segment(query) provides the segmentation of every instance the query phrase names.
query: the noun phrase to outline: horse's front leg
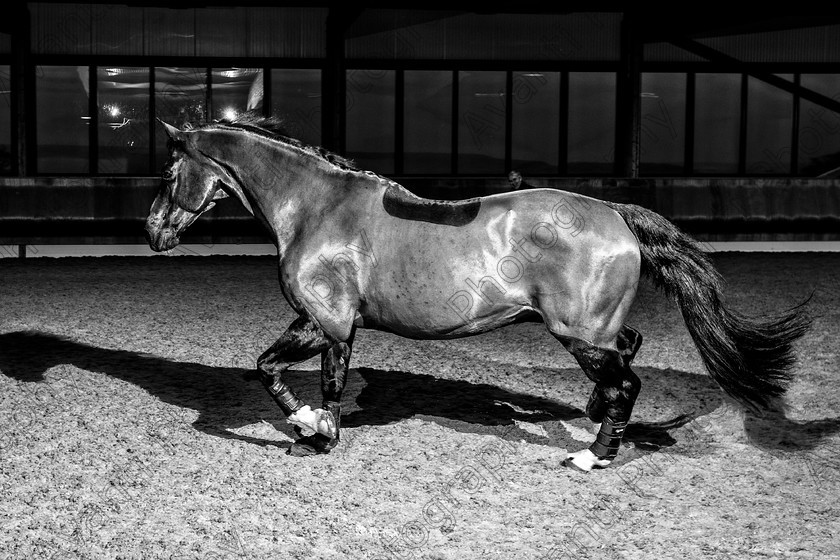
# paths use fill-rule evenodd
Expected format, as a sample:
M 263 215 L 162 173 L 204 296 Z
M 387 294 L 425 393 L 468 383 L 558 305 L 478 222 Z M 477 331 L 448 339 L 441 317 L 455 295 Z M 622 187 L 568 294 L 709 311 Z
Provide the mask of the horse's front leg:
M 282 378 L 282 374 L 292 365 L 309 359 L 333 346 L 333 342 L 327 337 L 321 328 L 307 317 L 301 316 L 295 320 L 278 340 L 257 359 L 257 374 L 264 386 L 286 416 L 290 423 L 323 435 L 331 439 L 337 436 L 336 420 L 331 411 L 320 409 L 313 410 L 301 400 Z
M 336 343 L 322 352 L 322 369 L 321 386 L 323 398 L 323 410 L 331 413 L 335 424 L 335 437 L 328 437 L 320 433 L 316 433 L 300 439 L 291 446 L 289 453 L 296 455 L 309 455 L 319 453 L 327 453 L 339 443 L 340 433 L 341 397 L 345 386 L 352 349 L 352 338 L 346 342 Z

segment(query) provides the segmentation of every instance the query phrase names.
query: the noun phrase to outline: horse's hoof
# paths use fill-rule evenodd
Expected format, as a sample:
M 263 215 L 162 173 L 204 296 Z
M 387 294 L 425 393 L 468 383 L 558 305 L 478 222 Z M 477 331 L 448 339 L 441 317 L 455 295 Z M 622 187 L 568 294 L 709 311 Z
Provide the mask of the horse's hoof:
M 568 454 L 562 465 L 583 472 L 589 472 L 595 468 L 606 468 L 612 461 L 609 459 L 603 459 L 598 457 L 588 449 L 577 452 Z
M 287 454 L 298 457 L 309 456 L 320 454 L 327 454 L 339 443 L 339 438 L 330 439 L 320 434 L 313 434 L 313 435 L 301 438 L 292 444 L 287 451 Z
M 338 434 L 338 426 L 333 413 L 328 410 L 316 409 L 315 412 L 318 416 L 317 431 L 318 433 L 331 440 L 336 438 Z
M 583 473 L 588 473 L 591 472 L 579 466 L 569 457 L 568 457 L 562 461 L 561 465 L 572 470 Z

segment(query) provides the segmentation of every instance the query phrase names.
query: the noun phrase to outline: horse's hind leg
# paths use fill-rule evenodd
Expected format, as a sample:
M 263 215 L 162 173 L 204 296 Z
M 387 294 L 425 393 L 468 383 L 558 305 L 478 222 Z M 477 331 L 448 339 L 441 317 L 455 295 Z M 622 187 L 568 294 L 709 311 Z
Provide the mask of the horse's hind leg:
M 624 325 L 619 333 L 616 341 L 616 345 L 624 367 L 628 370 L 631 376 L 635 378 L 635 374 L 630 370 L 630 366 L 642 342 L 642 335 L 637 331 L 628 326 Z M 592 375 L 587 372 L 587 376 L 591 379 L 596 382 L 586 408 L 587 415 L 593 422 L 598 423 L 602 422 L 606 414 L 609 403 L 609 399 L 606 393 L 609 386 L 598 382 Z M 630 406 L 632 410 L 632 401 Z
M 586 450 L 569 454 L 565 464 L 588 471 L 595 467 L 607 467 L 617 455 L 625 429 L 629 421 L 633 407 L 641 387 L 641 382 L 631 369 L 630 365 L 642 341 L 641 334 L 629 327 L 623 325 L 616 341 L 617 350 L 598 347 L 576 338 L 558 337 L 567 349 L 574 355 L 584 372 L 596 384 L 586 408 L 586 413 L 592 421 L 601 423 L 595 442 Z
M 339 443 L 340 435 L 341 398 L 346 381 L 352 349 L 352 334 L 350 340 L 340 343 L 336 343 L 322 352 L 322 369 L 321 386 L 323 398 L 323 410 L 331 413 L 335 424 L 335 437 L 330 437 L 317 433 L 301 438 L 291 446 L 289 453 L 296 455 L 309 455 L 319 453 L 327 453 Z
M 311 410 L 282 379 L 282 374 L 292 365 L 310 359 L 333 345 L 320 328 L 304 315 L 295 320 L 278 340 L 257 359 L 257 373 L 264 386 L 291 423 L 319 433 L 331 439 L 336 436 L 335 419 L 330 411 L 321 409 Z

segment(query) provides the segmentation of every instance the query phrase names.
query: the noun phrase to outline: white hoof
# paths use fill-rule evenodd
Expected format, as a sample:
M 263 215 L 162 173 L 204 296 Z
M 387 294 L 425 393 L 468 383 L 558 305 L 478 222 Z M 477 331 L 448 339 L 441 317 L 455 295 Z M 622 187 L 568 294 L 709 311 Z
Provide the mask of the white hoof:
M 570 466 L 586 472 L 591 471 L 594 467 L 603 468 L 607 467 L 612 461 L 607 459 L 600 459 L 588 449 L 577 452 L 568 454 L 564 464 L 566 466 Z
M 287 422 L 301 427 L 304 431 L 304 435 L 310 435 L 317 432 L 332 439 L 336 437 L 337 433 L 335 420 L 331 412 L 320 409 L 312 410 L 309 405 L 305 405 L 288 417 Z

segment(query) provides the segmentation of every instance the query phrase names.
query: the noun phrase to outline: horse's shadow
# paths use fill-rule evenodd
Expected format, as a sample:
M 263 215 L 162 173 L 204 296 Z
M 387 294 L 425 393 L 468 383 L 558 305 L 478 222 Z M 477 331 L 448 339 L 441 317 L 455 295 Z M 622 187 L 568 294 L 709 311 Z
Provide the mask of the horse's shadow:
M 254 444 L 287 447 L 294 436 L 291 428 L 258 382 L 247 382 L 243 379 L 249 370 L 174 361 L 148 354 L 95 347 L 48 333 L 28 331 L 0 334 L 0 373 L 26 383 L 50 381 L 44 374 L 55 365 L 69 364 L 87 371 L 101 373 L 139 386 L 165 403 L 197 411 L 199 416 L 192 424 L 195 429 L 214 436 L 239 439 Z M 438 378 L 431 375 L 363 368 L 351 369 L 343 400 L 342 426 L 346 428 L 388 424 L 409 418 L 418 417 L 461 432 L 495 434 L 510 440 L 523 440 L 564 448 L 581 448 L 586 446 L 580 436 L 589 424 L 582 410 L 553 400 L 513 391 L 488 384 Z M 683 409 L 695 411 L 663 422 L 631 423 L 624 438 L 643 450 L 653 450 L 676 443 L 670 432 L 717 408 L 721 401 L 719 389 L 704 376 L 690 375 L 695 396 L 684 397 Z M 315 405 L 320 405 L 320 372 L 291 370 L 283 376 L 304 400 Z M 234 430 L 268 420 L 289 438 L 285 442 L 238 434 Z M 680 383 L 672 376 L 689 374 L 671 371 L 663 373 L 651 368 L 640 368 L 642 378 L 669 376 L 668 386 Z M 791 423 L 782 443 L 801 440 L 796 433 L 812 429 L 806 425 Z M 819 435 L 838 432 L 840 423 L 822 422 Z M 552 383 L 559 383 L 565 376 L 552 374 Z M 674 398 L 654 395 L 649 398 Z

